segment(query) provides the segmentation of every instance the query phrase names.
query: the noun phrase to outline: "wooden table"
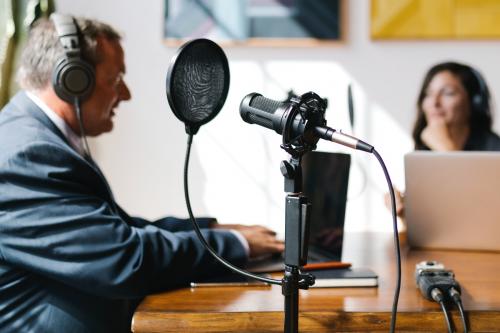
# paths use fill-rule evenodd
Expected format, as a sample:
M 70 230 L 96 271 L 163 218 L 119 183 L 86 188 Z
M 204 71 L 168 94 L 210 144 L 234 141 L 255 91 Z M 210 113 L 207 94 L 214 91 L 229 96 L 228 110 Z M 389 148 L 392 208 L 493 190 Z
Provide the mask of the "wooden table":
M 134 316 L 132 326 L 134 332 L 283 332 L 284 302 L 279 285 L 266 287 L 229 287 L 182 289 L 151 295 L 142 302 Z M 353 262 L 353 266 L 372 268 L 379 276 L 379 288 L 322 288 L 300 291 L 299 312 L 299 332 L 388 332 L 395 282 L 394 254 L 391 235 L 382 233 L 350 233 L 345 236 L 343 261 Z M 441 262 L 449 269 L 453 270 L 462 287 L 462 297 L 469 323 L 469 332 L 500 332 L 500 253 L 453 251 L 408 250 L 404 247 L 402 270 L 403 275 L 396 327 L 398 332 L 446 332 L 445 321 L 439 305 L 424 299 L 415 286 L 414 273 L 416 263 L 425 260 L 436 260 Z M 455 308 L 450 313 L 458 333 L 463 331 L 458 313 Z

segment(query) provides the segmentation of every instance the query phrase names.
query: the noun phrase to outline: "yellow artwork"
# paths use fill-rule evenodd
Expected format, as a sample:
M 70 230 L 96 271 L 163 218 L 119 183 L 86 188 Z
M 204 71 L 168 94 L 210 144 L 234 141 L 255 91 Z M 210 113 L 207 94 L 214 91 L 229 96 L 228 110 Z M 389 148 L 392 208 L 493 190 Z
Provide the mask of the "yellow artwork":
M 463 39 L 486 38 L 500 38 L 500 0 L 371 0 L 371 36 L 375 39 Z

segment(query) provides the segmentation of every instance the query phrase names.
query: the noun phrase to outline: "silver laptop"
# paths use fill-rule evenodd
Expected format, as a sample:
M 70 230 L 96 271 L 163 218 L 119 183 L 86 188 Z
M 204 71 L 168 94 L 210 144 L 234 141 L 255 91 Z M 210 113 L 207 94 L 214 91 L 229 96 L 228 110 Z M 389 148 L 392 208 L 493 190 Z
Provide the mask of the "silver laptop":
M 413 152 L 405 156 L 405 176 L 406 180 L 405 207 L 405 215 L 407 223 L 409 244 L 413 247 L 443 249 L 458 249 L 500 251 L 500 152 L 451 152 L 447 153 L 429 152 Z
M 308 259 L 308 263 L 331 261 L 341 261 L 343 235 L 350 164 L 350 155 L 341 153 L 317 152 L 311 152 L 304 155 L 302 162 L 303 180 L 303 192 L 308 198 L 312 205 L 310 220 Z M 281 257 L 249 263 L 246 269 L 253 272 L 263 272 L 282 271 L 284 267 L 284 261 Z

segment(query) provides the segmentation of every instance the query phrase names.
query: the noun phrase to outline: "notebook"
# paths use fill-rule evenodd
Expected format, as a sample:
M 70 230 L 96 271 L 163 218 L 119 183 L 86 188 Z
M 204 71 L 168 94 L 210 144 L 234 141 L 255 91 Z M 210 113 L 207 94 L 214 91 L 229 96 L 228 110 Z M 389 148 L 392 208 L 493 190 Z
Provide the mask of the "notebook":
M 308 263 L 327 261 L 340 261 L 341 257 L 348 184 L 350 163 L 350 155 L 341 153 L 319 152 L 310 152 L 305 154 L 302 161 L 303 183 L 303 192 L 308 198 L 312 205 L 310 221 Z M 284 269 L 284 262 L 282 257 L 250 262 L 245 269 L 253 272 L 265 272 L 280 271 Z
M 500 251 L 500 152 L 452 152 L 448 153 L 428 152 L 413 152 L 405 156 L 405 167 L 406 191 L 404 200 L 409 245 L 413 247 L 424 248 L 448 249 L 487 250 Z
M 366 268 L 350 268 L 346 269 L 323 270 L 313 271 L 308 272 L 315 276 L 315 284 L 310 288 L 339 287 L 376 287 L 378 284 L 378 278 L 375 272 Z

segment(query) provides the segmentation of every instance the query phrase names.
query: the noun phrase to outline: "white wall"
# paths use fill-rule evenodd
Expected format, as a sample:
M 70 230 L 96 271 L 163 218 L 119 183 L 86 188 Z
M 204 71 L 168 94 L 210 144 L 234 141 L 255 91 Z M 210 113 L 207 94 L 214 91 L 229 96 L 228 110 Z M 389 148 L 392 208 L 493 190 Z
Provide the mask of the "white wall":
M 500 67 L 498 63 L 499 41 L 371 41 L 369 35 L 369 0 L 351 0 L 345 2 L 348 6 L 346 43 L 327 47 L 289 48 L 225 47 L 231 69 L 231 85 L 226 104 L 217 118 L 201 129 L 194 139 L 190 171 L 192 204 L 195 213 L 215 215 L 223 222 L 262 223 L 281 231 L 283 227 L 283 183 L 279 168 L 279 161 L 287 156 L 279 149 L 280 137 L 269 130 L 242 123 L 238 109 L 241 99 L 250 92 L 258 92 L 269 98 L 282 99 L 290 87 L 299 93 L 313 91 L 329 99 L 328 122 L 330 126 L 350 131 L 347 115 L 346 88 L 349 82 L 353 83 L 356 115 L 355 134 L 373 144 L 385 159 L 396 186 L 404 186 L 402 155 L 413 148 L 409 134 L 414 119 L 416 95 L 425 71 L 435 63 L 450 59 L 472 64 L 484 73 L 495 98 L 500 88 Z M 182 183 L 182 173 L 186 139 L 183 126 L 170 111 L 165 94 L 165 78 L 170 59 L 176 50 L 162 44 L 163 1 L 105 0 L 56 0 L 59 12 L 96 18 L 111 24 L 126 35 L 123 44 L 126 53 L 127 71 L 126 79 L 132 91 L 133 100 L 121 105 L 115 121 L 115 131 L 91 142 L 93 153 L 109 179 L 118 201 L 129 213 L 153 219 L 165 215 L 186 216 Z M 365 229 L 390 230 L 390 219 L 381 199 L 387 187 L 383 175 L 374 157 L 354 152 L 346 227 L 352 230 Z M 331 144 L 321 143 L 318 150 L 343 150 Z M 494 128 L 500 129 L 498 118 Z

